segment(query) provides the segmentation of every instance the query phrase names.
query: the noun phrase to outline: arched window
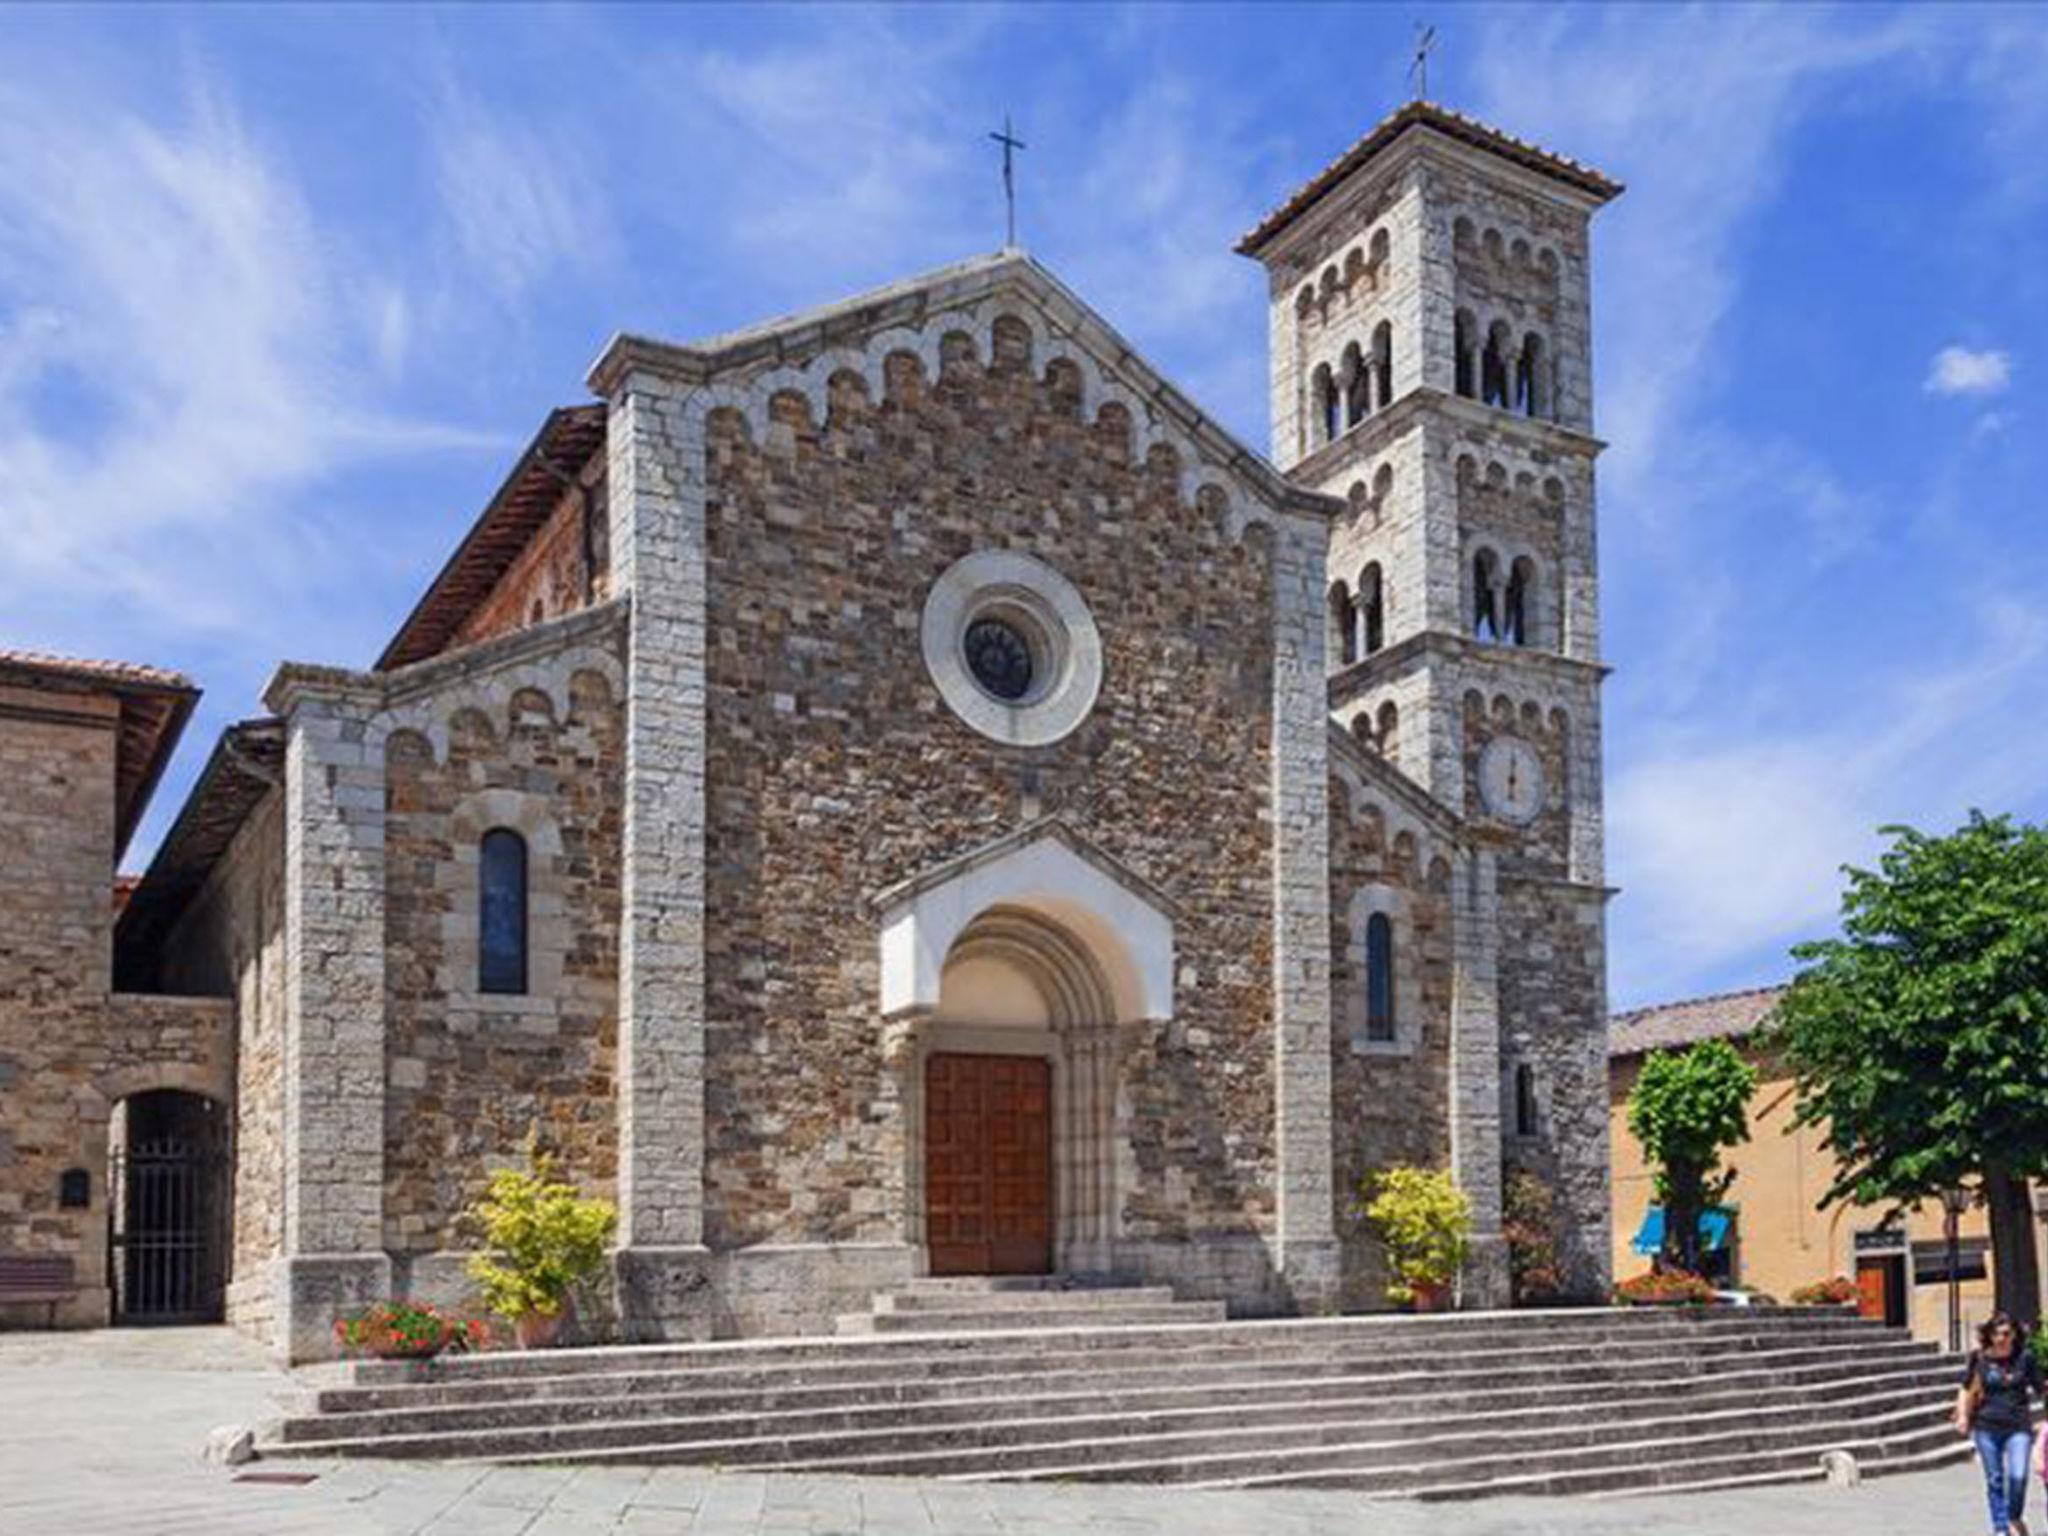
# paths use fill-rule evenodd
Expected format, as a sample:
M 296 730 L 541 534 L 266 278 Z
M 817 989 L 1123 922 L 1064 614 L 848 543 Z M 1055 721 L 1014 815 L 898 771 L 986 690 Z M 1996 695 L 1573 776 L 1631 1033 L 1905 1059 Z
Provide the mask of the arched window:
M 1358 588 L 1357 603 L 1360 613 L 1362 654 L 1370 655 L 1381 649 L 1384 643 L 1384 594 L 1380 566 L 1375 562 L 1368 565 L 1361 574 Z
M 1347 348 L 1344 357 L 1345 420 L 1347 429 L 1361 423 L 1370 412 L 1371 405 L 1369 376 L 1358 347 L 1354 344 Z
M 498 827 L 485 833 L 480 844 L 479 883 L 478 988 L 483 993 L 524 994 L 528 986 L 528 879 L 526 842 L 517 832 Z
M 1470 310 L 1459 309 L 1456 313 L 1454 323 L 1454 388 L 1459 397 L 1473 398 L 1477 396 L 1476 371 L 1476 323 Z
M 1528 619 L 1533 571 L 1527 558 L 1518 558 L 1512 564 L 1505 592 L 1502 617 L 1502 638 L 1512 645 L 1521 646 L 1528 644 Z
M 1539 1134 L 1540 1120 L 1536 1096 L 1533 1066 L 1522 1064 L 1516 1067 L 1514 1077 L 1514 1114 L 1515 1134 L 1522 1137 L 1534 1137 Z
M 1473 569 L 1473 636 L 1479 640 L 1496 641 L 1500 638 L 1500 621 L 1497 605 L 1497 561 L 1491 550 L 1481 550 L 1475 558 Z
M 1320 365 L 1315 371 L 1312 382 L 1318 424 L 1321 434 L 1320 443 L 1325 444 L 1335 440 L 1340 434 L 1339 395 L 1328 365 Z
M 1397 705 L 1391 700 L 1383 703 L 1378 712 L 1376 737 L 1378 750 L 1382 756 L 1391 759 L 1397 755 L 1399 742 L 1399 714 Z
M 1366 1039 L 1385 1043 L 1395 1038 L 1393 951 L 1391 920 L 1385 913 L 1374 913 L 1369 917 L 1366 928 Z
M 1329 650 L 1341 665 L 1347 665 L 1358 660 L 1358 623 L 1357 606 L 1345 583 L 1340 580 L 1331 587 L 1329 597 L 1330 621 Z
M 1382 320 L 1375 328 L 1372 339 L 1372 370 L 1376 384 L 1376 407 L 1384 410 L 1392 401 L 1392 389 L 1393 354 L 1390 323 Z

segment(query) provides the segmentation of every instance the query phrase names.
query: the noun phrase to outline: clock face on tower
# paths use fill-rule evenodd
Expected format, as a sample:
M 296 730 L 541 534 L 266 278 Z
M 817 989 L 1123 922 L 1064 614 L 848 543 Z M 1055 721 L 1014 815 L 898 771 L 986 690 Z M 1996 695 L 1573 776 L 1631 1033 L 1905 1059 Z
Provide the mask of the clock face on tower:
M 1511 736 L 1497 736 L 1482 750 L 1478 763 L 1478 788 L 1487 812 L 1512 823 L 1525 824 L 1533 820 L 1542 808 L 1544 789 L 1542 764 L 1536 750 L 1527 741 Z

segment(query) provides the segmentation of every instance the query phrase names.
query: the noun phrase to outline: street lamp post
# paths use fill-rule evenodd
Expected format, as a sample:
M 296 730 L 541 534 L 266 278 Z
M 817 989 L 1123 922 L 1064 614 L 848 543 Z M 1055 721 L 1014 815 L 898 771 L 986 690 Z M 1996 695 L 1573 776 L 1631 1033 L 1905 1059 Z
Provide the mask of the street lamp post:
M 1971 1197 L 1969 1191 L 1958 1186 L 1943 1190 L 1940 1197 L 1943 1209 L 1947 1267 L 1948 1349 L 1951 1354 L 1961 1353 L 1959 1222 L 1962 1211 L 1968 1206 Z

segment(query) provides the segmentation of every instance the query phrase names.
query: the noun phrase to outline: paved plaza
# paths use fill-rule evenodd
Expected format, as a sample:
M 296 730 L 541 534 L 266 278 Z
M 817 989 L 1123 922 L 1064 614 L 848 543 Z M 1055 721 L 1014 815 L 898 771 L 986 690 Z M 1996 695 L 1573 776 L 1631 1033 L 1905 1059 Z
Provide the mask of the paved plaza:
M 1145 1487 L 1004 1485 L 648 1469 L 499 1468 L 401 1463 L 257 1462 L 233 1471 L 203 1464 L 199 1454 L 210 1427 L 274 1415 L 293 1386 L 246 1342 L 221 1329 L 0 1335 L 0 1531 L 10 1536 L 620 1536 L 796 1536 L 940 1536 L 1154 1536 L 1317 1536 L 1354 1531 L 1379 1536 L 1619 1536 L 1655 1528 L 1661 1536 L 1920 1536 L 1982 1527 L 1976 1476 L 1967 1465 L 1840 1490 L 1816 1486 L 1768 1488 L 1668 1500 L 1500 1500 L 1461 1506 L 1399 1504 L 1325 1492 L 1214 1493 Z M 302 1486 L 245 1480 L 279 1473 L 312 1474 Z

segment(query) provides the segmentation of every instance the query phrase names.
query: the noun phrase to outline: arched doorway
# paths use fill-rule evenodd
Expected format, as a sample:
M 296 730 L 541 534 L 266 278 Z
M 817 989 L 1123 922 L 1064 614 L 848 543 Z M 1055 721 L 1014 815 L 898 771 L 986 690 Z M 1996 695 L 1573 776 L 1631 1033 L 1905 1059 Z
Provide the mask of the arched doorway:
M 109 1124 L 109 1276 L 116 1324 L 212 1323 L 222 1317 L 227 1226 L 226 1119 L 222 1106 L 202 1095 L 172 1088 L 134 1093 L 115 1105 Z
M 995 1274 L 1098 1270 L 1109 1267 L 1113 1188 L 1110 1118 L 1114 1102 L 1114 999 L 1109 980 L 1087 946 L 1059 922 L 1022 907 L 995 906 L 965 925 L 946 954 L 936 1011 L 921 1033 L 923 1215 L 929 1264 L 932 1274 Z

